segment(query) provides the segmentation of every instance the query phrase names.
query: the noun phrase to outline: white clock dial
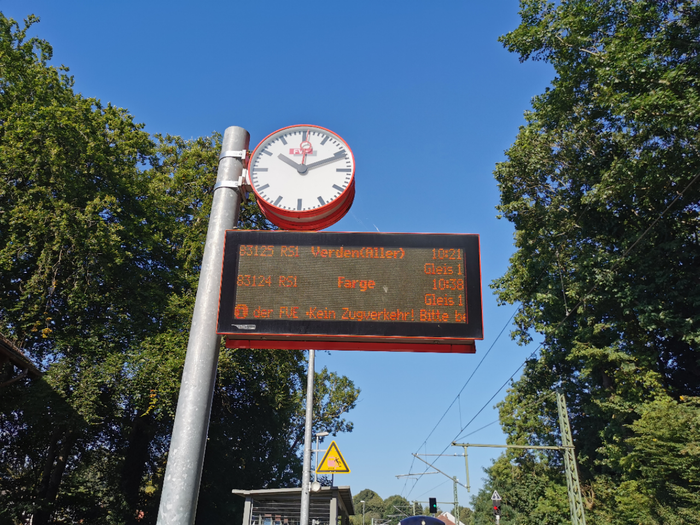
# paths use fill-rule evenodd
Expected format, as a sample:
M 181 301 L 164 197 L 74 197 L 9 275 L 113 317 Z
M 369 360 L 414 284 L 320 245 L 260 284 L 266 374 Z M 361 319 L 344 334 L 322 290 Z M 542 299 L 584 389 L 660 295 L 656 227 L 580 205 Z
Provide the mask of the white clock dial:
M 354 157 L 348 145 L 336 134 L 319 126 L 301 125 L 282 129 L 266 137 L 253 152 L 248 168 L 251 185 L 258 198 L 280 215 L 291 217 L 312 217 L 332 213 L 336 204 L 347 197 L 354 183 Z

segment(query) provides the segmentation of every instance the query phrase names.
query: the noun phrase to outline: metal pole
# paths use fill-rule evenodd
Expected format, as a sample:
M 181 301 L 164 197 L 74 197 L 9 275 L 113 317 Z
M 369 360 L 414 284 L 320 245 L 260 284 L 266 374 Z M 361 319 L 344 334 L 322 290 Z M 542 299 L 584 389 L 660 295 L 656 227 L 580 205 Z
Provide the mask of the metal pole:
M 467 447 L 465 445 L 464 450 L 465 464 L 466 476 L 466 480 L 467 484 L 466 488 L 469 493 L 470 491 L 470 480 L 469 476 L 468 459 Z
M 300 516 L 300 525 L 308 525 L 309 517 L 310 487 L 310 472 L 311 452 L 312 430 L 313 405 L 315 354 L 315 350 L 309 350 L 309 358 L 307 378 L 306 420 L 305 425 L 305 433 L 303 463 L 301 503 Z
M 316 483 L 317 479 L 318 473 L 317 474 L 318 466 L 318 461 L 319 441 L 319 436 L 320 435 L 316 434 L 316 442 L 315 459 L 315 463 L 314 480 Z
M 325 431 L 320 432 L 316 433 L 316 440 L 315 461 L 314 478 L 314 482 L 317 482 L 318 474 L 318 452 L 320 451 L 319 446 L 319 438 L 321 437 L 325 437 L 329 435 L 329 432 Z
M 455 517 L 455 525 L 461 525 L 460 522 L 460 512 L 458 502 L 458 485 L 457 487 L 458 481 L 455 475 L 454 479 L 453 477 L 454 493 Z
M 242 173 L 244 159 L 227 155 L 247 150 L 249 143 L 249 133 L 243 128 L 232 126 L 225 130 L 207 234 L 184 368 L 157 520 L 157 525 L 194 525 L 200 484 L 218 360 L 220 338 L 216 333 L 217 315 L 225 230 L 234 228 L 238 221 L 241 197 L 239 190 L 234 187 L 233 182 L 239 182 Z

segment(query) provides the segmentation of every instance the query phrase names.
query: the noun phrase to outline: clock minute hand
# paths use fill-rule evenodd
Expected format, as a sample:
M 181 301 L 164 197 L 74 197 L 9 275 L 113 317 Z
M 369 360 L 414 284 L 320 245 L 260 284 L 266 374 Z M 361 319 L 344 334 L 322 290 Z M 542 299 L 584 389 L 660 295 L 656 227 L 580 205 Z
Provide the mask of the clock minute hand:
M 309 164 L 305 167 L 309 170 L 320 166 L 325 164 L 334 162 L 343 158 L 346 156 L 346 152 L 344 150 L 338 152 L 331 157 Z

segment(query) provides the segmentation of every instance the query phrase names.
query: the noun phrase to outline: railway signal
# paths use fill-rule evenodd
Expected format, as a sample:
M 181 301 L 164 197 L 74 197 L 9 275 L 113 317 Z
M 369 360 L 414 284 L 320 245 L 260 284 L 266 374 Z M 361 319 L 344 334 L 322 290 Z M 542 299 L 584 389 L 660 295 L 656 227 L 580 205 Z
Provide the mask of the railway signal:
M 496 519 L 497 525 L 500 521 L 501 511 L 501 506 L 502 500 L 500 496 L 495 489 L 491 498 L 492 502 L 494 515 Z

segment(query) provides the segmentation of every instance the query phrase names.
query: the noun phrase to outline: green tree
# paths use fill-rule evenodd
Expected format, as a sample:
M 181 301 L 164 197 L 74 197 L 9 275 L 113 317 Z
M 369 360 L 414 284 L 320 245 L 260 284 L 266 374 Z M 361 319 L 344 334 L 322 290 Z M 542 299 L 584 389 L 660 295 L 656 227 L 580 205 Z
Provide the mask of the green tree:
M 513 441 L 537 444 L 557 442 L 556 411 L 544 397 L 554 387 L 561 387 L 567 395 L 581 472 L 593 520 L 598 515 L 603 523 L 613 514 L 609 502 L 627 473 L 619 459 L 634 450 L 634 422 L 652 406 L 700 394 L 700 369 L 697 358 L 700 341 L 700 245 L 698 238 L 700 187 L 700 158 L 697 139 L 700 126 L 700 47 L 700 6 L 694 1 L 574 1 L 562 3 L 521 0 L 521 25 L 501 39 L 506 48 L 524 59 L 547 60 L 557 75 L 545 93 L 536 97 L 515 142 L 494 172 L 501 191 L 500 213 L 515 226 L 516 251 L 506 274 L 492 284 L 502 302 L 520 304 L 515 335 L 521 342 L 530 342 L 534 330 L 544 335 L 538 358 L 528 360 L 522 378 L 515 383 L 504 403 L 513 411 L 519 405 L 526 418 L 504 423 Z M 695 503 L 671 493 L 669 506 L 697 513 Z M 635 522 L 656 523 L 656 501 Z M 639 471 L 648 483 L 655 483 L 657 474 Z
M 382 516 L 383 519 L 390 523 L 395 524 L 404 518 L 412 514 L 412 504 L 402 496 L 398 495 L 388 496 L 384 501 L 384 512 Z
M 459 507 L 459 522 L 465 525 L 474 525 L 474 513 L 472 509 L 468 507 L 460 506 Z M 457 508 L 453 507 L 450 512 L 453 516 L 457 517 Z
M 616 458 L 623 473 L 622 481 L 611 496 L 609 506 L 615 508 L 626 523 L 700 524 L 697 510 L 700 506 L 700 398 L 683 396 L 679 401 L 663 398 L 639 408 L 639 418 L 628 426 L 634 434 L 626 440 L 630 450 L 628 454 Z
M 384 514 L 384 501 L 377 493 L 369 489 L 364 489 L 353 497 L 353 503 L 355 510 L 355 516 L 351 516 L 351 521 L 352 525 L 362 525 L 362 505 L 361 501 L 365 501 L 364 507 L 365 511 L 364 515 L 365 525 L 370 525 L 373 519 L 377 520 L 382 518 Z
M 174 136 L 149 137 L 125 110 L 74 94 L 66 69 L 49 66 L 52 50 L 46 41 L 26 38 L 27 28 L 38 20 L 30 16 L 23 28 L 0 14 L 0 271 L 0 331 L 19 343 L 45 373 L 41 380 L 14 382 L 0 394 L 0 523 L 107 523 L 154 523 L 179 386 L 221 143 L 219 135 L 186 141 Z M 300 474 L 297 415 L 302 409 L 306 360 L 302 352 L 222 350 L 210 435 L 211 445 L 205 466 L 202 522 L 230 519 L 231 508 L 212 503 L 209 488 L 283 486 L 295 483 Z M 340 417 L 354 406 L 358 391 L 347 378 L 325 371 L 318 375 L 320 426 L 333 432 L 350 431 L 353 425 Z M 242 204 L 239 228 L 270 228 L 253 200 Z M 220 464 L 232 469 L 225 479 L 218 478 Z
M 562 472 L 542 454 L 533 454 L 521 451 L 514 452 L 512 449 L 502 454 L 486 471 L 490 482 L 471 500 L 475 510 L 474 515 L 479 517 L 477 523 L 493 523 L 493 507 L 491 498 L 494 490 L 497 490 L 502 499 L 501 511 L 504 522 L 511 522 L 523 525 L 570 525 L 570 517 L 566 483 Z
M 230 497 L 231 488 L 273 488 L 299 486 L 301 479 L 304 427 L 305 421 L 295 416 L 303 409 L 302 401 L 305 397 L 307 364 L 303 353 L 283 350 L 250 351 L 237 349 L 224 351 L 221 356 L 211 421 L 197 516 L 197 523 L 207 523 L 220 520 L 241 521 L 243 509 L 240 500 Z M 325 367 L 321 373 L 316 373 L 315 394 L 322 391 L 326 395 L 318 401 L 312 432 L 329 431 L 334 435 L 341 431 L 351 431 L 352 425 L 340 419 L 340 414 L 354 407 L 359 391 L 349 379 L 328 373 Z
M 157 329 L 158 313 L 169 288 L 178 285 L 177 276 L 168 272 L 174 259 L 150 226 L 159 220 L 149 205 L 149 177 L 137 167 L 153 153 L 154 143 L 126 111 L 74 93 L 65 69 L 48 66 L 52 51 L 47 42 L 26 37 L 27 28 L 38 19 L 29 16 L 24 28 L 0 14 L 0 123 L 0 300 L 0 330 L 23 346 L 46 370 L 44 381 L 63 402 L 49 405 L 67 407 L 43 414 L 52 431 L 42 453 L 29 455 L 26 467 L 35 479 L 21 494 L 11 487 L 12 496 L 34 507 L 34 524 L 46 523 L 57 501 L 62 480 L 74 472 L 79 460 L 96 454 L 90 444 L 107 439 L 112 425 L 118 425 L 124 408 L 116 394 L 124 377 L 128 348 Z M 103 473 L 104 483 L 110 483 L 111 474 Z M 24 405 L 40 411 L 39 403 Z M 21 420 L 26 411 L 13 413 Z

